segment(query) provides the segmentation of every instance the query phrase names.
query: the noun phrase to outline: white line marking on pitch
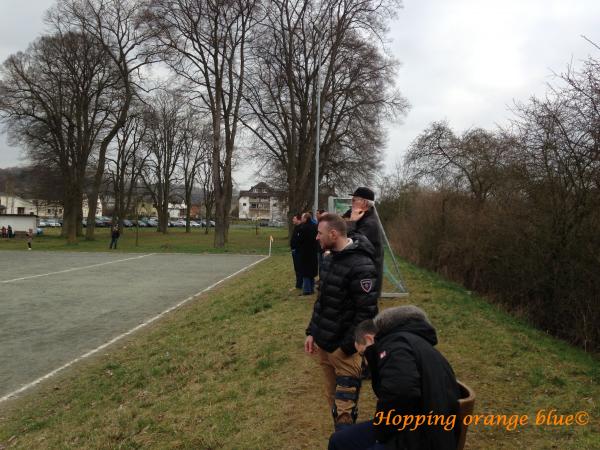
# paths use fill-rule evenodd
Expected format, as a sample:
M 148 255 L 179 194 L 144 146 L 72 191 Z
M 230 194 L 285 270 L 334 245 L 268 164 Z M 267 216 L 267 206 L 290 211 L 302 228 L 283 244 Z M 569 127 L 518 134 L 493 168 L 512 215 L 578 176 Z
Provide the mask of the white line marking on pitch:
M 116 337 L 94 349 L 78 357 L 30 383 L 25 385 L 18 389 L 0 398 L 0 403 L 12 398 L 25 391 L 52 377 L 61 371 L 82 360 L 104 349 L 123 338 L 130 335 L 152 323 L 200 295 L 212 289 L 223 282 L 247 270 L 257 264 L 269 258 L 267 255 L 259 260 L 216 282 L 195 294 L 190 296 L 164 311 L 139 325 L 128 331 Z
M 139 256 L 123 259 L 90 265 L 81 267 L 77 267 L 59 271 L 42 274 L 34 275 L 8 280 L 0 281 L 3 284 L 35 278 L 48 276 L 58 274 L 66 273 L 91 268 L 98 267 L 110 264 L 138 259 L 143 258 L 149 256 L 155 255 L 155 252 L 150 254 L 146 254 Z

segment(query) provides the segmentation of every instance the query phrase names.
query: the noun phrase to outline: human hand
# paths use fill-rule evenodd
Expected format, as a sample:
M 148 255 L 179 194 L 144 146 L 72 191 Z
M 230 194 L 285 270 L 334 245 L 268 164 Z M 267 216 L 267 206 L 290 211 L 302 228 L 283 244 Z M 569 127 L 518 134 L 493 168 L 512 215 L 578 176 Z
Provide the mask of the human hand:
M 352 209 L 350 220 L 355 222 L 361 219 L 365 213 L 365 211 L 361 209 Z
M 317 352 L 317 348 L 314 342 L 314 340 L 313 336 L 308 335 L 305 340 L 304 347 L 305 353 L 309 354 L 313 354 Z

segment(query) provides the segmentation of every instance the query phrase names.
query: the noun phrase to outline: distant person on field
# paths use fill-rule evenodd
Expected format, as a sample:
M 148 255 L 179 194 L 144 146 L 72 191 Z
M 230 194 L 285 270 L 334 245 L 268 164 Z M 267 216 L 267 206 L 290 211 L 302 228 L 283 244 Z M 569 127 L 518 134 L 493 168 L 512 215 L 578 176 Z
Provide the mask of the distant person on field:
M 7 230 L 5 226 L 2 226 L 1 231 L 1 236 L 2 238 L 6 238 L 7 236 Z
M 299 272 L 303 280 L 302 287 L 302 295 L 310 295 L 314 293 L 315 278 L 318 273 L 318 243 L 316 239 L 317 235 L 317 225 L 313 224 L 312 214 L 307 212 L 302 215 L 301 223 L 298 227 L 298 244 L 297 251 L 299 267 Z
M 380 297 L 381 292 L 383 277 L 384 253 L 383 240 L 378 217 L 375 211 L 374 204 L 375 195 L 373 191 L 366 187 L 359 187 L 352 194 L 352 208 L 346 214 L 350 214 L 348 225 L 348 233 L 350 237 L 357 233 L 361 234 L 369 240 L 375 249 L 375 254 L 374 261 L 376 265 L 378 273 L 376 291 Z
M 373 319 L 359 324 L 355 331 L 355 347 L 364 357 L 371 370 L 373 390 L 377 397 L 376 410 L 372 421 L 367 421 L 334 433 L 330 438 L 329 450 L 381 450 L 388 449 L 411 450 L 455 450 L 461 424 L 452 421 L 452 416 L 457 414 L 460 391 L 453 371 L 447 360 L 434 347 L 438 342 L 435 330 L 422 310 L 412 304 L 385 309 Z M 406 417 L 436 415 L 444 417 L 444 422 L 425 423 L 417 427 L 412 424 L 403 427 Z
M 114 225 L 112 228 L 111 235 L 111 242 L 109 248 L 110 249 L 117 249 L 117 242 L 120 236 L 120 231 L 118 225 Z
M 33 231 L 34 230 L 30 228 L 26 233 L 26 240 L 28 247 L 28 251 L 31 251 L 32 249 Z
M 13 230 L 11 225 L 8 225 L 7 232 L 7 234 L 8 238 L 12 238 L 14 237 Z
M 302 221 L 302 216 L 298 213 L 292 217 L 292 222 L 294 226 L 292 232 L 290 240 L 290 245 L 292 256 L 294 269 L 296 278 L 295 285 L 295 289 L 302 289 L 303 280 L 301 274 L 299 270 L 299 266 L 298 245 L 299 247 L 298 238 L 298 229 Z
M 306 354 L 316 354 L 324 374 L 326 397 L 333 416 L 335 430 L 355 423 L 358 413 L 358 402 L 361 383 L 362 361 L 354 346 L 354 329 L 362 321 L 373 318 L 377 313 L 377 296 L 374 288 L 376 283 L 376 270 L 372 257 L 374 250 L 370 242 L 360 234 L 351 240 L 347 235 L 345 220 L 336 214 L 325 214 L 321 218 L 318 228 L 318 237 L 321 247 L 330 252 L 325 256 L 321 274 L 319 294 L 313 308 L 312 317 L 306 330 L 305 349 Z

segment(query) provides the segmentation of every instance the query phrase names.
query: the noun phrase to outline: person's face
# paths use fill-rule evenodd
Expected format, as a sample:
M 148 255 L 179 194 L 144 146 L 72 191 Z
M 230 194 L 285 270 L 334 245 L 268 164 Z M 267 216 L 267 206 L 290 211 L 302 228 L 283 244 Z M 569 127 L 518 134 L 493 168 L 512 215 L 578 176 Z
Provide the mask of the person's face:
M 292 220 L 293 225 L 298 225 L 299 223 L 299 222 L 296 216 L 294 216 L 293 215 Z
M 318 240 L 320 245 L 323 250 L 329 250 L 333 248 L 337 238 L 337 232 L 329 227 L 328 223 L 324 222 L 320 222 L 318 226 L 317 240 Z
M 364 356 L 364 353 L 366 349 L 374 343 L 375 335 L 373 334 L 366 334 L 364 337 L 364 343 L 355 342 L 355 347 L 358 353 L 362 356 Z
M 368 209 L 368 204 L 367 200 L 357 196 L 353 196 L 352 199 L 352 209 L 355 210 L 364 210 Z

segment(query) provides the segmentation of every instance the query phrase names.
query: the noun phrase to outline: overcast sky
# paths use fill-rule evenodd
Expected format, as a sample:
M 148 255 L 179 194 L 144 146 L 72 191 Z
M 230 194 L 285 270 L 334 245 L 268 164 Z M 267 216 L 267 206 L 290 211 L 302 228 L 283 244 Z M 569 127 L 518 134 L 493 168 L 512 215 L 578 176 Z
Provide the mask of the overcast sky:
M 491 128 L 506 121 L 510 114 L 507 108 L 516 100 L 525 100 L 530 96 L 543 94 L 547 82 L 552 82 L 552 71 L 561 72 L 572 59 L 576 65 L 590 54 L 600 56 L 598 51 L 580 37 L 584 35 L 600 43 L 600 0 L 503 0 L 404 0 L 404 7 L 391 27 L 390 51 L 403 63 L 398 76 L 398 86 L 412 105 L 402 124 L 391 124 L 385 156 L 386 167 L 390 168 L 401 158 L 410 142 L 432 121 L 444 119 L 458 132 L 476 126 Z M 55 0 L 0 0 L 0 60 L 4 61 L 11 53 L 22 50 L 44 30 L 42 15 Z M 8 146 L 4 135 L 0 135 L 0 168 L 22 164 L 19 150 Z M 244 185 L 250 182 L 247 170 L 238 175 L 238 182 Z

